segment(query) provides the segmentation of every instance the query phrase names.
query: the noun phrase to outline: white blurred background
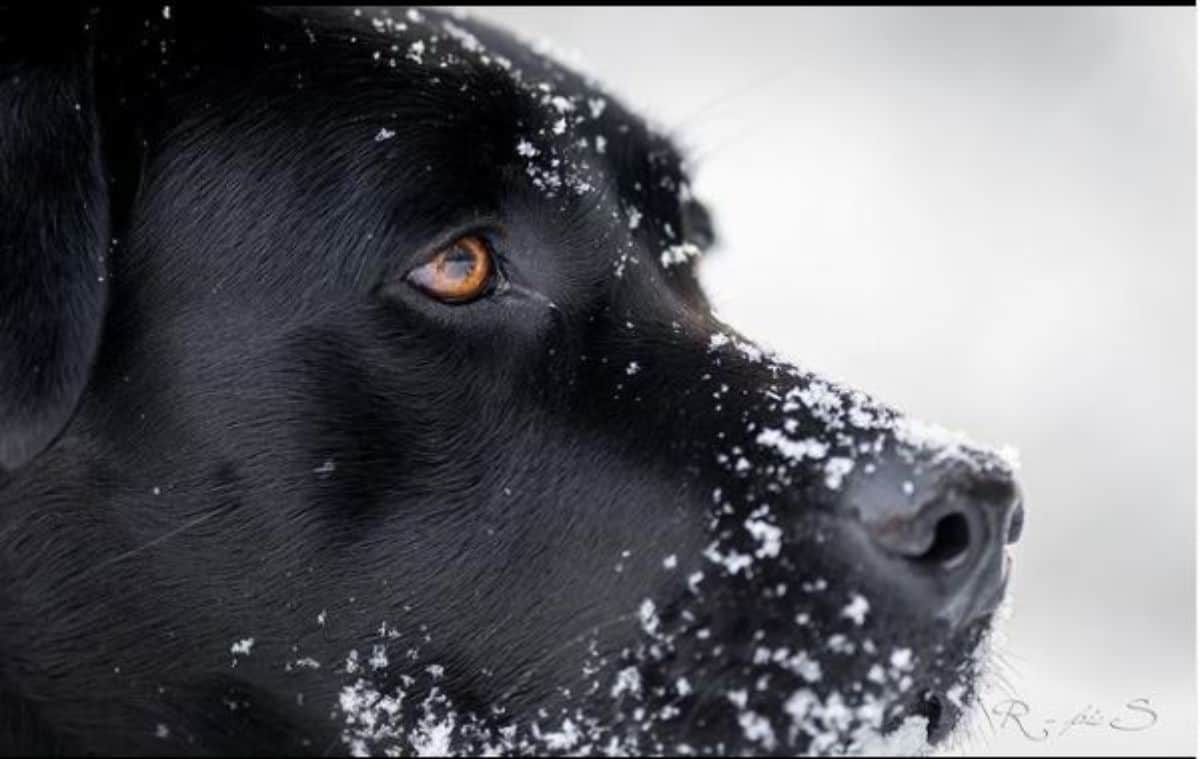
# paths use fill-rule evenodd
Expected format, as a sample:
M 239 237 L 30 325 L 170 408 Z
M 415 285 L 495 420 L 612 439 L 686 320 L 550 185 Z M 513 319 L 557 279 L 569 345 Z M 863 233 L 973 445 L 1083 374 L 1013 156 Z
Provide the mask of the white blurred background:
M 1016 557 L 1006 653 L 1010 686 L 985 693 L 985 706 L 1016 697 L 1029 705 L 1024 723 L 1041 741 L 1027 739 L 1011 721 L 978 719 L 971 737 L 948 754 L 1188 754 L 1196 752 L 1195 627 L 1195 24 L 1193 8 L 832 9 L 492 8 L 469 12 L 578 54 L 577 63 L 677 137 L 698 159 L 696 192 L 715 209 L 724 247 L 706 264 L 705 279 L 722 318 L 802 364 L 853 384 L 915 415 L 1021 451 L 1028 520 Z M 1134 698 L 1148 699 L 1158 721 L 1146 731 L 1124 733 L 1107 726 L 1112 718 L 1144 718 L 1123 708 Z M 1077 713 L 1103 724 L 1065 726 Z

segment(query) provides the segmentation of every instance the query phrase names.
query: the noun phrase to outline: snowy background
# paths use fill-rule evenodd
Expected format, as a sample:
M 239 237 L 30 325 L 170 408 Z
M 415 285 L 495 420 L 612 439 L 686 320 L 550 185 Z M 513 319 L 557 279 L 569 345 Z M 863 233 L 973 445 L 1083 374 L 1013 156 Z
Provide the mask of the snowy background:
M 696 191 L 715 208 L 724 246 L 706 265 L 705 278 L 722 318 L 793 359 L 857 386 L 917 416 L 1021 449 L 1028 514 L 1025 536 L 1017 548 L 1007 645 L 1009 693 L 998 687 L 984 699 L 993 705 L 1015 696 L 1029 705 L 1025 723 L 1036 736 L 1051 718 L 1051 735 L 1040 743 L 981 719 L 971 738 L 949 754 L 1195 753 L 1195 647 L 1195 20 L 1191 8 L 1141 9 L 575 9 L 495 7 L 470 12 L 579 54 L 576 62 L 680 139 L 699 161 Z M 1148 699 L 1159 720 L 1145 732 L 1121 732 L 1106 726 L 1134 698 Z M 1080 712 L 1093 719 L 1098 709 L 1101 725 L 1063 726 Z

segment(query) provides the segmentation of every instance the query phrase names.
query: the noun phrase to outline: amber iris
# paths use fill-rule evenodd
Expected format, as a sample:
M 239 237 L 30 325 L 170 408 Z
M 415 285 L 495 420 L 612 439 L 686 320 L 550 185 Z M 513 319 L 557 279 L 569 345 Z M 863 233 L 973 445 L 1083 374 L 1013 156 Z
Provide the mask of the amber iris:
M 493 267 L 492 257 L 486 242 L 477 236 L 468 235 L 459 238 L 437 251 L 427 262 L 411 271 L 407 277 L 408 281 L 428 295 L 446 303 L 462 303 L 476 299 L 487 291 L 492 279 Z

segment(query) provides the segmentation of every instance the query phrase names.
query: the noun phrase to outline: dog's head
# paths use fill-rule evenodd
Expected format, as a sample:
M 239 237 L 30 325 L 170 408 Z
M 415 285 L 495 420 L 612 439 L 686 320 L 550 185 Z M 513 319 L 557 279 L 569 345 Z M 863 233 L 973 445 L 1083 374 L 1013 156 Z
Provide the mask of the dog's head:
M 943 737 L 971 695 L 980 647 L 1008 574 L 1004 549 L 1021 528 L 1017 492 L 1005 461 L 767 354 L 712 315 L 696 275 L 713 230 L 672 143 L 593 83 L 488 26 L 428 11 L 200 12 L 180 7 L 147 14 L 93 13 L 67 30 L 44 19 L 6 19 L 0 101 L 0 692 L 19 720 L 0 714 L 0 736 L 11 744 L 104 750 L 830 752 L 862 747 L 882 733 Z

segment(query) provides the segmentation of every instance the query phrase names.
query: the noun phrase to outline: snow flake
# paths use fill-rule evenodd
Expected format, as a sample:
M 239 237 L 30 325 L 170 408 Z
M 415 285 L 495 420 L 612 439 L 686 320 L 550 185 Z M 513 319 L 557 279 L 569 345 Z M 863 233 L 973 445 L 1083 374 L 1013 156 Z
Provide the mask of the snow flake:
M 862 625 L 869 610 L 869 604 L 863 596 L 858 594 L 853 594 L 851 603 L 844 607 L 840 615 L 852 619 L 857 626 Z

